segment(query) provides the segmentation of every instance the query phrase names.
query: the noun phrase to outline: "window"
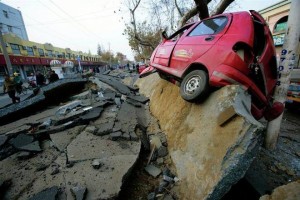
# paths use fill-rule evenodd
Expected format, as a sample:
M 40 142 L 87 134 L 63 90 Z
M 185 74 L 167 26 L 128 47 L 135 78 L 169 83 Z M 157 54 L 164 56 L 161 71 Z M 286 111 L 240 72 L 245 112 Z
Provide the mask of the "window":
M 8 17 L 8 12 L 5 10 L 3 10 L 3 14 L 7 19 Z
M 6 26 L 8 27 L 8 31 L 11 32 L 13 32 L 12 26 L 8 26 L 10 25 Z
M 38 49 L 39 54 L 42 58 L 43 57 L 45 56 L 44 51 L 43 49 L 39 48 Z
M 47 50 L 48 57 L 53 57 L 52 51 L 51 50 Z
M 228 20 L 227 19 L 226 17 L 217 17 L 219 18 L 215 18 L 202 21 L 190 34 L 189 32 L 189 36 L 197 36 L 211 34 L 215 34 L 223 30 L 226 25 Z
M 274 27 L 274 31 L 272 32 L 276 33 L 281 32 L 285 32 L 285 31 L 287 27 L 288 16 L 284 16 L 286 17 L 281 18 L 276 24 Z
M 28 55 L 33 56 L 34 56 L 33 48 L 31 47 L 27 47 L 27 49 Z
M 13 52 L 13 54 L 21 54 L 19 45 L 15 44 L 10 44 L 11 48 Z

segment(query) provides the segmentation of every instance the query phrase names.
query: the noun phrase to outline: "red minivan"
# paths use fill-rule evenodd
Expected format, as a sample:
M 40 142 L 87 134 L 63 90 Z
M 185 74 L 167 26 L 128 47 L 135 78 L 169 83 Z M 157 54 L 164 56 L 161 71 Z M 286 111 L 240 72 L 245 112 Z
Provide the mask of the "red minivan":
M 274 104 L 272 101 L 272 96 L 277 80 L 277 66 L 275 50 L 271 33 L 265 21 L 260 14 L 255 11 L 245 12 L 226 13 L 208 18 L 199 22 L 188 24 L 184 26 L 169 37 L 163 33 L 163 40 L 157 47 L 152 54 L 150 61 L 150 66 L 157 70 L 161 77 L 172 82 L 176 81 L 180 83 L 180 91 L 182 98 L 188 101 L 195 101 L 202 98 L 207 95 L 210 87 L 220 87 L 231 84 L 241 85 L 247 89 L 251 95 L 252 99 L 252 105 L 251 109 L 253 116 L 257 119 L 261 119 L 264 115 L 267 120 L 271 120 L 279 116 L 283 111 L 284 106 L 278 102 Z

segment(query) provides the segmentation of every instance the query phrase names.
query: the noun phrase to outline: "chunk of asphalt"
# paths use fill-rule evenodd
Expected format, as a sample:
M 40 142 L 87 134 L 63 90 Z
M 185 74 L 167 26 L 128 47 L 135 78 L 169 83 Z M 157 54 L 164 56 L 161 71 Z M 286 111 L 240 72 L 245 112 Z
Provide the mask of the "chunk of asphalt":
M 16 148 L 19 149 L 21 147 L 31 143 L 34 141 L 34 137 L 29 135 L 23 134 L 19 134 L 17 137 L 13 138 L 8 142 Z
M 122 135 L 122 133 L 120 132 L 115 132 L 110 134 L 110 139 L 114 141 L 118 140 Z
M 0 135 L 0 146 L 1 148 L 3 144 L 4 145 L 8 139 L 9 138 L 5 135 Z
M 142 107 L 142 104 L 139 102 L 128 98 L 127 97 L 126 102 L 136 107 Z
M 167 147 L 163 146 L 160 146 L 157 150 L 158 157 L 164 157 L 168 155 L 168 151 Z
M 127 97 L 127 98 L 137 101 L 144 104 L 148 102 L 149 100 L 150 99 L 142 95 L 130 95 L 128 96 Z
M 40 148 L 39 141 L 34 141 L 36 142 L 33 142 L 29 144 L 19 147 L 17 149 L 25 151 L 34 152 L 40 152 L 43 150 Z
M 59 189 L 57 186 L 52 186 L 54 187 L 48 188 L 36 194 L 28 200 L 56 200 L 57 198 L 58 193 Z
M 167 182 L 163 180 L 164 181 L 161 181 L 158 188 L 158 192 L 161 193 L 165 191 L 165 189 L 169 184 L 169 182 Z
M 103 108 L 101 107 L 98 107 L 91 109 L 89 112 L 81 116 L 80 119 L 84 122 L 88 122 L 92 120 L 97 119 L 99 116 L 100 118 L 101 112 L 102 114 Z
M 149 166 L 148 164 L 145 168 L 146 172 L 150 175 L 156 178 L 156 177 L 160 175 L 162 171 L 161 170 L 161 169 L 151 164 Z
M 130 139 L 130 135 L 127 133 L 123 133 L 121 137 L 123 139 L 129 141 Z
M 89 126 L 85 128 L 85 131 L 93 134 L 96 132 L 97 132 L 97 128 L 94 126 Z
M 174 179 L 173 178 L 166 175 L 163 175 L 163 180 L 167 182 L 172 183 L 174 182 Z
M 78 186 L 73 187 L 70 189 L 73 196 L 74 196 L 76 200 L 81 200 L 85 199 L 85 197 L 87 192 L 87 188 L 84 186 L 76 185 Z
M 130 89 L 124 84 L 117 80 L 117 79 L 110 76 L 102 75 L 98 75 L 96 76 L 100 79 L 99 80 L 111 86 L 115 89 L 119 91 L 121 93 L 126 95 L 130 94 Z
M 155 200 L 156 198 L 156 193 L 154 192 L 152 192 L 148 194 L 147 199 L 148 200 Z
M 101 163 L 99 159 L 94 159 L 92 163 L 92 167 L 95 169 L 99 169 L 103 164 Z
M 139 141 L 139 137 L 137 136 L 135 132 L 131 131 L 133 132 L 128 133 L 130 134 L 130 140 L 133 141 Z
M 103 96 L 104 94 L 104 98 L 114 100 L 116 96 L 116 93 L 112 92 L 108 93 L 104 93 Z
M 121 104 L 121 99 L 119 98 L 115 98 L 115 104 L 118 106 L 122 105 Z
M 101 136 L 111 133 L 113 130 L 114 122 L 107 122 L 109 123 L 105 123 L 98 125 L 98 130 L 93 133 L 94 135 Z

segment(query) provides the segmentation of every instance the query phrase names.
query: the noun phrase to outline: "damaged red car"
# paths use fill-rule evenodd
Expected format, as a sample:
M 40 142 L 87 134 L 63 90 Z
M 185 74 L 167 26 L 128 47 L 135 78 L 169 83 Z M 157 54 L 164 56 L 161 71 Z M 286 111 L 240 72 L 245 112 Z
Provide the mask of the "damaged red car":
M 247 12 L 243 12 L 227 13 L 211 17 L 199 22 L 188 24 L 184 26 L 169 37 L 163 32 L 163 40 L 157 47 L 152 54 L 150 61 L 150 68 L 147 68 L 142 74 L 154 69 L 159 73 L 160 77 L 173 82 L 178 82 L 180 85 L 180 93 L 183 99 L 190 101 L 195 101 L 206 96 L 211 87 L 220 87 L 231 84 L 241 85 L 248 90 L 252 98 L 251 112 L 256 119 L 261 119 L 264 115 L 267 120 L 271 120 L 277 117 L 283 112 L 284 107 L 280 102 L 272 103 L 272 97 L 277 80 L 277 66 L 275 50 L 272 37 L 268 26 L 260 14 L 254 11 Z

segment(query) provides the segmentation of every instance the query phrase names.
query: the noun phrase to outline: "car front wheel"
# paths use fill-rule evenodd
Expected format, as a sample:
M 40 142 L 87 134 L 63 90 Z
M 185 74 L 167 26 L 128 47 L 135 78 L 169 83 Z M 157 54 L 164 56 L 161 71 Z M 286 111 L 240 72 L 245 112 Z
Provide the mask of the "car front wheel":
M 207 94 L 209 86 L 208 81 L 208 75 L 205 71 L 201 70 L 193 70 L 185 76 L 181 83 L 180 88 L 180 93 L 183 99 L 187 101 L 195 101 L 201 99 Z

